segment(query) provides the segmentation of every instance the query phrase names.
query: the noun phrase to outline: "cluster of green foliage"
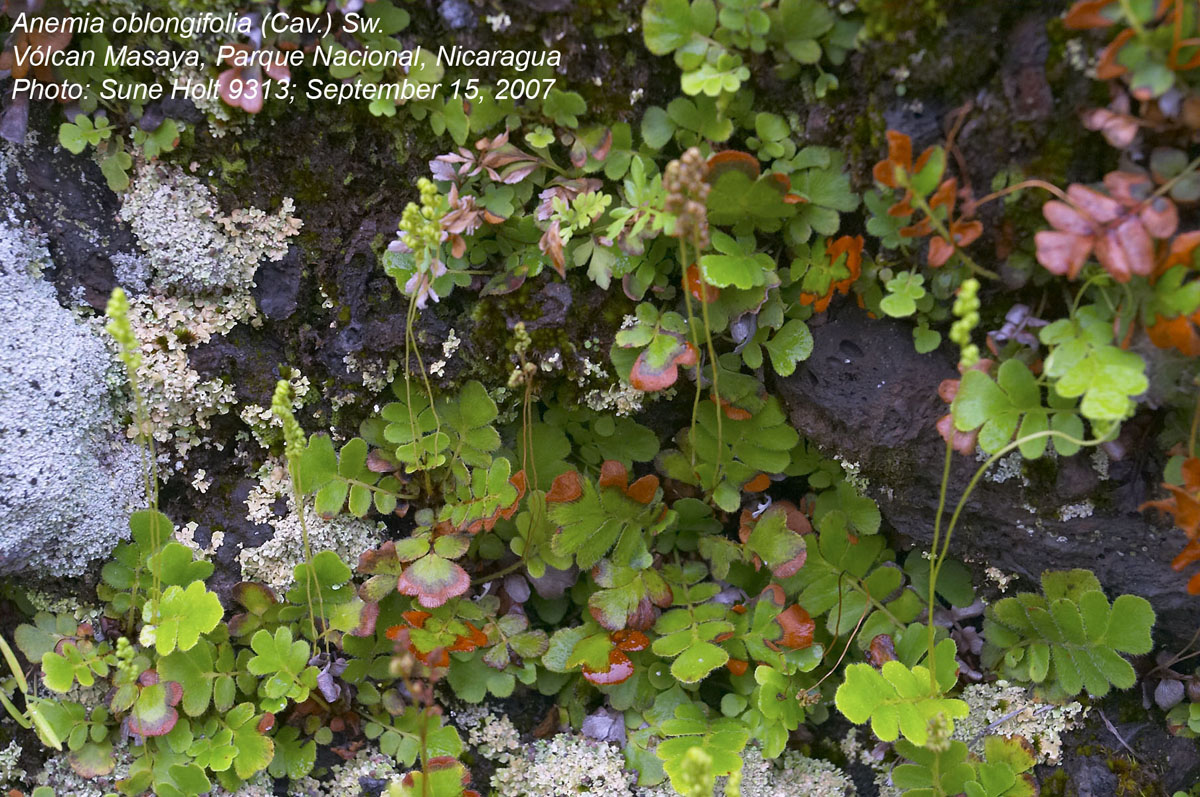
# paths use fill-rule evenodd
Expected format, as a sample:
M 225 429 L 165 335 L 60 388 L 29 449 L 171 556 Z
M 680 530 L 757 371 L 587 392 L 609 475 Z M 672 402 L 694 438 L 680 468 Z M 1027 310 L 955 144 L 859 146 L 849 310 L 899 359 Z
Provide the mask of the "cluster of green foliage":
M 935 618 L 976 601 L 968 569 L 948 558 L 951 539 L 971 490 L 932 517 L 933 550 L 899 554 L 888 545 L 878 508 L 841 467 L 799 436 L 769 384 L 794 375 L 814 351 L 809 323 L 843 295 L 875 315 L 910 321 L 917 351 L 933 352 L 946 336 L 960 348 L 962 379 L 944 385 L 947 447 L 989 455 L 970 486 L 1001 456 L 1067 456 L 1117 436 L 1124 421 L 1150 402 L 1168 410 L 1164 445 L 1186 442 L 1200 340 L 1193 327 L 1200 301 L 1195 234 L 1177 233 L 1167 195 L 1196 169 L 1159 155 L 1160 187 L 1121 176 L 1099 190 L 1074 185 L 1045 213 L 1052 226 L 1008 263 L 1045 296 L 1067 292 L 1067 300 L 1012 316 L 997 274 L 967 250 L 984 232 L 976 206 L 1045 185 L 1007 184 L 976 204 L 952 176 L 952 140 L 914 158 L 909 137 L 891 131 L 871 191 L 855 194 L 841 152 L 802 144 L 798 117 L 759 109 L 751 59 L 820 98 L 839 87 L 833 72 L 856 43 L 862 15 L 843 16 L 817 0 L 648 0 L 641 13 L 645 47 L 679 66 L 682 95 L 646 110 L 639 124 L 595 119 L 583 94 L 557 87 L 520 104 L 478 85 L 468 103 L 447 97 L 408 102 L 403 110 L 455 145 L 434 160 L 381 263 L 408 301 L 404 365 L 387 401 L 344 444 L 300 429 L 283 389 L 276 397 L 296 512 L 388 518 L 406 532 L 353 562 L 307 548 L 287 594 L 242 582 L 226 607 L 206 585 L 213 566 L 172 540 L 173 524 L 157 510 L 157 473 L 148 474 L 147 508 L 131 518 L 132 540 L 118 547 L 97 591 L 106 615 L 97 627 L 42 613 L 18 629 L 15 642 L 59 700 L 36 696 L 6 648 L 12 678 L 5 708 L 51 746 L 65 745 L 81 775 L 107 775 L 126 736 L 132 763 L 121 793 L 187 795 L 236 786 L 260 772 L 295 780 L 314 771 L 317 748 L 351 725 L 410 772 L 391 786 L 391 794 L 449 797 L 467 793 L 461 739 L 430 704 L 436 682 L 470 704 L 531 689 L 553 698 L 575 728 L 599 705 L 620 713 L 629 732 L 624 757 L 643 787 L 668 782 L 682 794 L 711 794 L 716 776 L 735 786 L 747 744 L 777 758 L 802 724 L 819 725 L 835 710 L 892 746 L 893 781 L 906 795 L 1032 795 L 1032 756 L 1019 742 L 989 737 L 978 756 L 951 735 L 967 706 L 958 696 L 960 660 L 970 656 Z M 555 353 L 575 384 L 606 388 L 605 368 L 649 402 L 673 389 L 691 399 L 691 416 L 663 435 L 627 415 L 590 409 L 568 398 L 522 323 L 502 345 L 507 384 L 468 380 L 435 392 L 413 324 L 427 303 L 480 288 L 480 301 L 557 280 L 626 297 L 627 319 L 600 347 L 564 342 Z M 1087 571 L 1044 574 L 1041 593 L 1018 593 L 987 608 L 981 667 L 1056 700 L 1133 686 L 1136 674 L 1125 656 L 1148 653 L 1154 615 L 1145 599 L 1122 594 L 1110 602 Z M 129 164 L 124 142 L 91 102 L 59 134 L 72 152 L 95 146 L 115 189 Z M 385 23 L 362 45 L 397 48 L 409 15 L 381 0 L 367 12 Z M 1135 332 L 1174 352 L 1152 398 L 1146 357 L 1127 346 Z M 172 150 L 175 137 L 165 122 L 158 134 L 130 133 L 149 158 Z M 112 328 L 134 379 L 136 346 L 116 303 Z M 426 58 L 404 79 L 433 84 L 461 77 Z M 839 233 L 862 200 L 869 238 Z M 375 83 L 395 76 L 355 67 L 333 77 Z M 1135 246 L 1103 225 L 1144 232 L 1149 248 Z M 84 705 L 73 690 L 102 685 L 104 702 Z M 376 100 L 369 109 L 385 125 L 401 108 Z M 1139 3 L 1103 8 L 1101 14 L 1146 14 Z M 978 338 L 984 322 L 1007 325 Z

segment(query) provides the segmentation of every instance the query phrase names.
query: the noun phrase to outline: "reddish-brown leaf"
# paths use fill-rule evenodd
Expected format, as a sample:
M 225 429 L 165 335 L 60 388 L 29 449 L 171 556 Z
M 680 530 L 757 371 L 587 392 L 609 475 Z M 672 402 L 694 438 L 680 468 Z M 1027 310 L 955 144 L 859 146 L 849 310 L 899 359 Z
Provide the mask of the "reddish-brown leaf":
M 568 503 L 578 500 L 582 495 L 582 487 L 580 475 L 576 470 L 569 470 L 556 476 L 552 483 L 550 491 L 546 495 L 546 503 Z
M 448 600 L 466 592 L 470 586 L 470 577 L 462 567 L 455 562 L 446 559 L 446 572 L 433 579 L 421 580 L 415 572 L 416 568 L 408 566 L 398 580 L 397 591 L 403 594 L 416 597 L 421 605 L 427 608 L 435 608 L 442 605 Z
M 640 352 L 631 369 L 629 382 L 631 386 L 644 392 L 654 392 L 666 389 L 674 384 L 678 377 L 678 365 L 691 366 L 697 362 L 697 353 L 691 343 L 684 343 L 679 353 L 661 369 L 653 368 L 648 362 L 647 357 L 648 349 Z
M 771 583 L 766 586 L 761 593 L 761 597 L 771 601 L 774 605 L 782 607 L 786 601 L 786 595 L 782 586 L 776 583 Z
M 1146 276 L 1152 273 L 1154 266 L 1154 248 L 1153 241 L 1138 218 L 1130 216 L 1114 227 L 1108 229 L 1095 241 L 1095 250 L 1098 262 L 1119 282 L 1128 282 L 1133 275 Z
M 641 504 L 649 504 L 654 499 L 659 487 L 659 478 L 651 473 L 638 479 L 630 485 L 626 491 L 626 495 L 631 499 Z
M 705 303 L 715 302 L 720 296 L 720 289 L 708 284 L 704 281 L 697 264 L 693 264 L 685 271 L 684 286 L 693 298 Z
M 744 484 L 743 489 L 748 492 L 762 492 L 769 488 L 771 481 L 769 475 L 760 473 Z
M 781 646 L 797 650 L 806 648 L 812 645 L 815 628 L 815 623 L 806 610 L 798 604 L 793 604 L 778 615 L 775 620 L 783 630 L 783 635 L 776 641 Z
M 650 642 L 647 636 L 640 631 L 624 629 L 613 632 L 609 635 L 610 639 L 619 650 L 626 652 L 635 652 L 643 650 L 649 647 Z
M 729 171 L 742 171 L 752 182 L 758 179 L 761 172 L 761 167 L 757 158 L 750 153 L 734 150 L 727 150 L 713 154 L 707 161 L 706 181 L 713 184 L 723 174 Z
M 1081 117 L 1084 127 L 1090 130 L 1101 132 L 1108 143 L 1116 149 L 1126 149 L 1132 144 L 1140 128 L 1137 118 L 1128 114 L 1117 113 L 1108 108 L 1096 108 L 1084 112 Z
M 730 673 L 735 676 L 742 676 L 748 671 L 748 662 L 744 660 L 730 658 L 726 663 L 726 666 Z
M 1068 29 L 1079 30 L 1108 27 L 1114 24 L 1112 20 L 1101 13 L 1106 7 L 1112 5 L 1116 0 L 1077 0 L 1064 17 L 1064 24 Z
M 1139 212 L 1138 217 L 1148 233 L 1155 239 L 1166 239 L 1172 236 L 1178 228 L 1179 222 L 1178 211 L 1174 203 L 1164 197 L 1157 197 L 1144 205 Z
M 1117 200 L 1089 187 L 1077 183 L 1069 186 L 1067 190 L 1067 195 L 1076 208 L 1094 222 L 1105 224 L 1115 221 L 1125 212 L 1125 207 Z
M 582 668 L 584 678 L 595 685 L 612 685 L 622 683 L 633 675 L 634 668 L 632 662 L 623 652 L 615 648 L 609 652 L 609 665 L 607 669 L 601 671 L 593 670 L 584 664 Z
M 628 473 L 622 462 L 614 460 L 605 460 L 602 464 L 598 481 L 598 486 L 602 488 L 616 488 L 625 493 L 628 483 Z
M 1093 248 L 1093 237 L 1058 231 L 1040 231 L 1035 234 L 1036 258 L 1041 265 L 1053 274 L 1074 279 L 1081 270 Z
M 945 264 L 955 252 L 955 246 L 942 237 L 935 237 L 930 240 L 927 257 L 928 265 L 933 268 L 939 268 Z
M 1132 28 L 1127 28 L 1122 30 L 1102 52 L 1096 66 L 1095 73 L 1098 80 L 1110 80 L 1120 77 L 1128 72 L 1128 68 L 1119 62 L 1118 58 L 1120 51 L 1136 34 L 1136 30 Z
M 775 507 L 780 508 L 786 513 L 786 524 L 789 529 L 798 534 L 805 534 L 812 533 L 813 529 L 808 516 L 798 507 L 791 502 L 786 500 L 782 500 L 775 503 Z
M 892 637 L 886 634 L 878 634 L 870 642 L 867 655 L 870 663 L 877 668 L 881 668 L 885 662 L 896 660 L 897 658 Z

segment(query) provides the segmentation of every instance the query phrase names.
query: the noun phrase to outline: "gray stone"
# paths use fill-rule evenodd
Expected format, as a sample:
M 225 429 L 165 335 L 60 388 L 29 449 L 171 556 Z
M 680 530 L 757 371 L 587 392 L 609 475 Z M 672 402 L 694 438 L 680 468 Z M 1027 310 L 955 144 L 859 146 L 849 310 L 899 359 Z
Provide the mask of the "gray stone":
M 98 332 L 59 304 L 54 287 L 41 278 L 41 270 L 52 265 L 44 242 L 31 230 L 0 219 L 0 396 L 0 574 L 28 573 L 51 577 L 81 574 L 89 563 L 107 555 L 118 540 L 128 536 L 128 511 L 136 505 L 142 492 L 141 452 L 121 435 L 122 424 L 115 410 L 113 385 L 118 384 L 112 357 Z

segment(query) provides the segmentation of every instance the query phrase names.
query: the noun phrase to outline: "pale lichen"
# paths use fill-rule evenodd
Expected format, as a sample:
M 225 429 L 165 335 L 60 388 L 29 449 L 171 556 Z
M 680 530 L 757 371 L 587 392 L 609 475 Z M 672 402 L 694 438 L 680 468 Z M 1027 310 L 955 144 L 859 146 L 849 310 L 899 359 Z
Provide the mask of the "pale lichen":
M 301 222 L 292 215 L 293 203 L 287 198 L 275 214 L 252 208 L 222 213 L 207 186 L 178 169 L 159 165 L 142 165 L 124 196 L 119 216 L 130 224 L 143 250 L 150 277 L 147 292 L 131 301 L 130 321 L 140 345 L 142 362 L 138 373 L 155 439 L 165 445 L 164 461 L 172 454 L 182 457 L 202 442 L 213 417 L 229 412 L 235 405 L 235 387 L 221 378 L 204 378 L 191 367 L 189 352 L 245 322 L 261 324 L 251 292 L 260 260 L 280 260 L 287 251 L 288 239 L 299 231 Z
M 193 550 L 199 559 L 209 560 L 223 544 L 225 535 L 224 531 L 216 530 L 211 532 L 210 541 L 207 546 L 202 546 L 195 538 L 195 533 L 198 528 L 197 522 L 189 522 L 176 529 L 175 534 L 176 541 Z
M 985 478 L 989 481 L 999 484 L 1015 479 L 1019 481 L 1022 486 L 1030 486 L 1030 481 L 1024 474 L 1024 459 L 1017 450 L 996 461 L 985 474 Z M 977 448 L 976 460 L 981 462 L 989 459 L 990 455 Z
M 26 776 L 26 772 L 20 765 L 20 758 L 23 751 L 23 747 L 14 740 L 9 742 L 7 746 L 0 752 L 0 786 L 11 789 L 18 789 Z
M 966 742 L 974 752 L 981 754 L 984 736 L 1023 737 L 1031 743 L 1040 763 L 1057 764 L 1062 754 L 1062 734 L 1071 729 L 1087 714 L 1085 708 L 1077 702 L 1059 705 L 1040 701 L 1025 687 L 1000 680 L 993 683 L 975 684 L 966 687 L 961 697 L 969 707 L 969 715 L 955 724 L 954 738 Z
M 993 566 L 988 566 L 984 572 L 986 577 L 995 584 L 1001 593 L 1006 592 L 1010 583 L 1018 577 L 1014 574 L 1006 574 L 999 569 Z
M 800 794 L 809 797 L 851 797 L 857 793 L 851 779 L 835 765 L 823 759 L 808 757 L 794 750 L 787 750 L 779 758 L 771 760 L 764 759 L 759 749 L 752 746 L 744 750 L 741 789 L 742 797 L 793 797 Z
M 188 354 L 190 350 L 232 330 L 238 323 L 255 318 L 255 304 L 248 293 L 217 298 L 174 296 L 151 294 L 136 297 L 130 304 L 130 323 L 139 342 L 142 358 L 138 373 L 154 438 L 167 448 L 162 454 L 167 460 L 172 453 L 182 457 L 191 449 L 201 444 L 213 418 L 229 411 L 235 404 L 235 386 L 218 378 L 206 379 L 191 367 Z M 131 426 L 127 434 L 136 437 L 137 430 Z
M 467 734 L 467 741 L 480 756 L 499 763 L 510 763 L 515 753 L 521 750 L 520 733 L 506 715 L 488 713 L 476 724 L 469 726 Z
M 743 797 L 844 797 L 854 797 L 857 793 L 853 782 L 845 772 L 827 760 L 805 756 L 796 750 L 788 750 L 775 759 L 764 759 L 760 749 L 751 744 L 742 752 L 743 766 L 741 771 L 740 792 Z M 670 797 L 676 793 L 668 782 L 655 787 L 636 789 L 635 797 Z M 724 794 L 726 777 L 717 778 L 716 795 Z
M 269 460 L 258 472 L 258 483 L 246 498 L 247 518 L 253 523 L 270 525 L 274 531 L 273 537 L 259 547 L 240 550 L 238 557 L 244 578 L 264 583 L 279 591 L 285 591 L 293 582 L 293 569 L 305 560 L 301 521 L 293 509 L 291 481 L 283 460 Z M 381 525 L 342 514 L 329 520 L 322 518 L 313 510 L 311 501 L 306 501 L 305 514 L 311 550 L 315 552 L 329 550 L 336 552 L 344 561 L 354 562 L 366 550 L 376 547 L 381 541 Z M 284 507 L 281 515 L 275 511 L 278 506 Z
M 264 448 L 270 448 L 272 443 L 281 439 L 282 422 L 270 407 L 253 403 L 243 403 L 238 410 L 239 416 L 249 429 L 255 440 Z M 291 408 L 294 412 L 299 410 L 310 396 L 311 388 L 310 380 L 297 371 L 291 370 L 287 380 L 291 386 Z
M 642 410 L 642 401 L 646 394 L 625 383 L 618 383 L 606 389 L 593 389 L 584 396 L 583 401 L 588 407 L 597 412 L 612 412 L 619 416 L 631 416 Z
M 0 571 L 10 573 L 23 570 L 61 575 L 80 575 L 89 562 L 106 555 L 121 538 L 128 536 L 127 515 L 142 499 L 142 470 L 139 449 L 119 435 L 119 397 L 114 388 L 119 378 L 104 335 L 95 322 L 83 322 L 59 304 L 54 287 L 40 276 L 52 263 L 44 242 L 34 231 L 0 214 L 0 317 L 4 318 L 5 335 L 0 343 Z
M 277 262 L 286 254 L 288 238 L 298 233 L 302 223 L 293 216 L 294 207 L 291 198 L 285 198 L 279 211 L 269 214 L 259 209 L 237 209 L 227 214 L 221 213 L 211 192 L 202 182 L 178 169 L 147 163 L 139 169 L 123 199 L 119 217 L 130 224 L 149 260 L 155 285 L 201 295 L 218 291 L 247 292 L 253 285 L 254 273 L 263 257 Z
M 130 758 L 125 748 L 117 748 L 114 755 L 115 763 L 113 771 L 107 775 L 85 778 L 77 774 L 72 767 L 67 753 L 58 754 L 48 758 L 33 779 L 34 785 L 51 787 L 56 795 L 69 795 L 73 797 L 104 797 L 117 791 L 116 782 L 128 777 Z
M 1091 500 L 1083 500 L 1083 501 L 1059 507 L 1058 514 L 1059 521 L 1068 521 L 1077 518 L 1084 518 L 1091 517 L 1095 510 L 1095 506 Z
M 318 781 L 310 776 L 291 783 L 288 791 L 289 797 L 360 797 L 369 793 L 364 789 L 363 781 L 374 782 L 382 786 L 400 775 L 394 764 L 394 759 L 375 749 L 363 749 L 353 758 L 344 763 L 333 767 L 327 780 Z
M 634 776 L 625 770 L 623 757 L 615 746 L 586 739 L 574 734 L 560 734 L 550 739 L 538 740 L 528 747 L 523 755 L 513 756 L 508 766 L 497 769 L 490 780 L 497 797 L 557 797 L 580 794 L 608 797 L 622 797 L 630 795 Z

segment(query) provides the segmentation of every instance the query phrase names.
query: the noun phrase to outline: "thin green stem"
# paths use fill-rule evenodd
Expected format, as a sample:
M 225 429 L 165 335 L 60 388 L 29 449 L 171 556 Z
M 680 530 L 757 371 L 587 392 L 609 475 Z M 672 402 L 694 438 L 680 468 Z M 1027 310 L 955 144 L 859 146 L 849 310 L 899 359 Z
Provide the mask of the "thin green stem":
M 1069 318 L 1074 319 L 1079 308 L 1079 305 L 1087 291 L 1092 285 L 1108 279 L 1110 275 L 1105 271 L 1100 271 L 1090 277 L 1081 285 L 1072 302 Z
M 417 291 L 410 298 L 406 319 L 405 354 L 405 388 L 414 450 L 414 454 L 423 449 L 420 440 L 420 430 L 413 410 L 411 384 L 411 358 L 415 355 L 425 388 L 431 413 L 434 419 L 435 427 L 433 438 L 435 446 L 440 436 L 440 420 L 436 408 L 432 388 L 425 370 L 413 328 L 417 314 Z M 432 480 L 427 467 L 421 467 L 427 495 L 433 493 Z M 418 465 L 428 464 L 418 461 Z
M 492 573 L 472 579 L 472 586 L 489 582 L 505 576 L 522 568 L 526 563 L 521 560 Z
M 1173 189 L 1180 181 L 1189 176 L 1200 167 L 1200 156 L 1192 161 L 1180 172 L 1168 180 L 1154 191 L 1148 199 L 1143 201 L 1142 206 L 1156 198 L 1163 196 Z
M 931 688 L 936 691 L 936 662 L 934 654 L 935 640 L 935 628 L 933 620 L 935 604 L 935 581 L 933 557 L 937 554 L 942 519 L 945 507 L 949 478 L 951 470 L 953 449 L 951 441 L 947 441 L 938 505 L 930 551 L 930 565 L 927 620 L 928 630 L 928 653 L 927 658 L 930 675 Z
M 289 458 L 288 468 L 292 489 L 292 498 L 300 524 L 303 549 L 306 564 L 305 575 L 306 603 L 309 611 L 310 627 L 314 644 L 321 640 L 328 659 L 330 652 L 328 635 L 323 633 L 318 636 L 313 603 L 313 584 L 316 584 L 317 601 L 323 621 L 326 617 L 325 610 L 318 576 L 315 571 L 302 495 L 300 494 L 298 474 L 292 462 Z
M 932 558 L 930 565 L 930 601 L 929 610 L 930 638 L 928 654 L 931 675 L 934 667 L 933 632 L 933 596 L 938 576 L 948 554 L 952 536 L 967 501 L 987 469 L 1008 454 L 1026 443 L 1043 438 L 1061 439 L 1081 447 L 1091 447 L 1106 442 L 1112 438 L 1108 435 L 1094 439 L 1082 440 L 1056 430 L 1046 430 L 1021 437 L 1009 443 L 990 456 L 975 472 L 956 504 L 946 529 L 940 553 L 935 547 L 931 547 Z M 949 478 L 949 467 L 943 473 L 943 492 L 945 491 Z M 935 531 L 945 506 L 939 503 L 939 517 L 935 523 Z
M 1133 9 L 1129 0 L 1118 0 L 1124 15 L 1139 37 L 1144 36 L 1146 32 L 1145 28 Z
M 708 303 L 701 301 L 701 307 L 708 354 L 711 362 L 712 380 L 712 397 L 715 404 L 717 461 L 714 467 L 713 479 L 711 489 L 715 491 L 720 482 L 722 462 L 724 458 L 723 443 L 722 420 L 724 412 L 721 402 L 718 379 L 719 364 L 717 358 L 711 330 L 710 315 L 708 309 Z
M 680 252 L 679 259 L 683 274 L 682 285 L 688 321 L 688 329 L 692 344 L 698 352 L 700 348 L 700 342 L 696 329 L 696 325 L 687 276 L 688 267 L 684 240 L 680 237 L 679 244 Z M 695 368 L 695 385 L 689 430 L 691 465 L 694 474 L 697 456 L 695 431 L 697 426 L 702 387 L 702 364 L 698 356 Z
M 156 447 L 144 395 L 139 387 L 137 370 L 127 365 L 126 371 L 134 401 L 134 420 L 141 451 L 144 489 L 149 516 L 151 541 L 153 551 L 150 596 L 155 610 L 153 621 L 158 621 L 158 605 L 161 594 L 161 559 L 158 555 L 162 546 L 159 518 L 159 496 Z M 135 573 L 128 625 L 132 629 L 136 620 L 137 596 L 139 589 L 142 558 L 139 557 L 138 567 Z

